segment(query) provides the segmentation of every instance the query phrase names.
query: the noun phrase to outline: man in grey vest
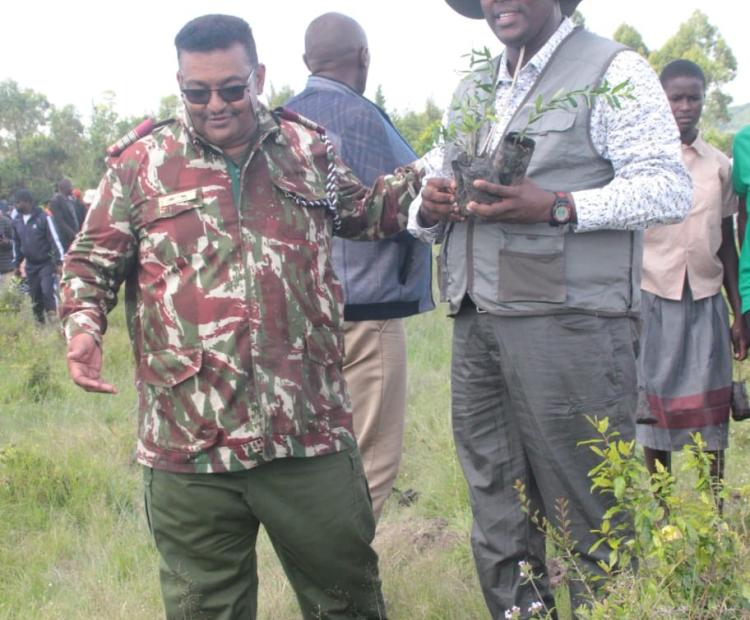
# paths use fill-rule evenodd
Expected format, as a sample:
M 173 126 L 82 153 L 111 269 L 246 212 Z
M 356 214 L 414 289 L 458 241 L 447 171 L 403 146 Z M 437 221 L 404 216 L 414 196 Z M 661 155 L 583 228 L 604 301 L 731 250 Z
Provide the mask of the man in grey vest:
M 555 501 L 567 501 L 567 527 L 585 571 L 600 575 L 597 563 L 610 555 L 606 545 L 590 550 L 613 496 L 590 491 L 589 471 L 601 461 L 582 442 L 597 435 L 585 416 L 605 418 L 624 441 L 633 439 L 637 388 L 635 368 L 642 232 L 647 225 L 679 222 L 689 210 L 692 184 L 681 162 L 679 135 L 656 75 L 639 55 L 574 25 L 569 17 L 579 0 L 446 0 L 450 6 L 465 17 L 484 18 L 506 49 L 482 73 L 470 75 L 457 87 L 457 102 L 490 92 L 493 121 L 486 121 L 475 142 L 491 152 L 507 132 L 522 129 L 537 97 L 598 84 L 617 85 L 629 79 L 634 98 L 621 100 L 621 109 L 612 108 L 602 99 L 549 113 L 536 127 L 536 147 L 525 178 L 511 187 L 477 180 L 473 185 L 491 195 L 486 201 L 457 205 L 450 170 L 458 145 L 447 143 L 425 156 L 434 173 L 423 187 L 421 205 L 413 209 L 411 228 L 422 236 L 443 242 L 439 262 L 441 295 L 454 319 L 452 378 L 453 429 L 459 457 L 469 486 L 473 513 L 472 544 L 482 589 L 493 618 L 531 616 L 532 604 L 555 605 L 545 567 L 545 539 L 522 509 L 514 483 L 521 481 L 532 508 L 558 526 Z M 518 566 L 527 561 L 536 576 L 542 602 Z M 569 582 L 574 606 L 585 601 L 581 582 Z M 460 124 L 460 109 L 450 108 L 447 126 Z
M 406 347 L 403 317 L 434 309 L 431 292 L 431 247 L 405 231 L 397 236 L 381 241 L 348 241 L 334 237 L 332 257 L 335 272 L 342 284 L 344 293 L 344 331 L 345 345 L 344 374 L 352 400 L 354 430 L 361 453 L 377 521 L 397 475 L 401 456 L 406 404 Z M 364 97 L 370 59 L 365 32 L 354 19 L 338 13 L 326 13 L 313 20 L 306 31 L 304 60 L 311 73 L 305 89 L 285 105 L 325 127 L 342 158 L 363 183 L 371 185 L 380 175 L 412 162 L 417 156 L 391 123 L 385 112 Z

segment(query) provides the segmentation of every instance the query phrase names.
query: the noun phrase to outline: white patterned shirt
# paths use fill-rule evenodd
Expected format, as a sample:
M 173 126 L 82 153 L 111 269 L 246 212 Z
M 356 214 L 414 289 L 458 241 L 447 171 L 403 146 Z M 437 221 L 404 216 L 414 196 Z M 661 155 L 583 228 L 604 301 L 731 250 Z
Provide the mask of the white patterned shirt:
M 597 153 L 612 163 L 614 170 L 614 179 L 604 187 L 574 192 L 577 223 L 573 228 L 576 233 L 604 229 L 636 230 L 657 224 L 667 224 L 681 221 L 690 209 L 692 193 L 691 179 L 682 162 L 679 133 L 659 79 L 644 58 L 632 51 L 623 51 L 615 56 L 603 77 L 613 86 L 630 79 L 634 99 L 623 99 L 621 109 L 614 109 L 598 97 L 592 107 L 590 123 L 592 142 Z M 496 95 L 496 139 L 500 138 L 508 124 L 536 82 L 555 50 L 574 28 L 573 22 L 566 17 L 557 30 L 546 43 L 519 71 L 515 87 L 511 88 L 512 78 L 508 71 L 504 52 L 501 57 Z M 444 223 L 425 229 L 418 224 L 417 214 L 422 202 L 420 198 L 412 203 L 408 228 L 414 235 L 427 241 L 434 241 L 440 237 Z M 443 176 L 444 148 L 440 144 L 424 156 L 423 160 L 427 167 L 426 178 Z

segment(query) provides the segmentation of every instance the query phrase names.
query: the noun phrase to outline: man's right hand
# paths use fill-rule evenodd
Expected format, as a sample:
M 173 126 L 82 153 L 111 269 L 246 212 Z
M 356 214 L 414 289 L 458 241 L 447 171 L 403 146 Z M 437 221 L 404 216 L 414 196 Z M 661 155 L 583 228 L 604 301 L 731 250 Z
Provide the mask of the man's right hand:
M 114 386 L 101 380 L 100 375 L 102 360 L 102 354 L 101 349 L 94 338 L 88 334 L 78 334 L 68 342 L 67 359 L 69 374 L 72 380 L 86 391 L 116 394 L 117 390 Z
M 443 178 L 429 178 L 421 192 L 422 202 L 419 213 L 419 224 L 426 228 L 432 227 L 442 220 L 461 221 L 465 219 L 461 214 L 458 206 L 455 201 L 455 192 L 456 188 L 455 181 Z

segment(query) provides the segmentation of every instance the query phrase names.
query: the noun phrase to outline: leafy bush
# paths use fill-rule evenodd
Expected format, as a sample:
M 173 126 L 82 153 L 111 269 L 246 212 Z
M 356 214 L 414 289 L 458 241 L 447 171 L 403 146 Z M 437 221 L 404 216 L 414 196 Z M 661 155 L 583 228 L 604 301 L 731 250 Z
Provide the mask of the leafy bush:
M 607 579 L 583 573 L 566 528 L 565 501 L 558 501 L 557 528 L 536 513 L 531 515 L 532 521 L 546 533 L 553 563 L 562 565 L 563 585 L 570 577 L 585 579 L 590 605 L 576 610 L 577 617 L 598 620 L 646 618 L 681 618 L 692 620 L 723 618 L 750 618 L 750 578 L 746 569 L 750 556 L 747 526 L 749 493 L 747 488 L 733 489 L 726 485 L 719 489 L 712 488 L 710 473 L 711 456 L 704 451 L 705 444 L 699 434 L 694 436 L 694 444 L 684 447 L 679 487 L 675 477 L 661 466 L 653 477 L 642 462 L 634 457 L 635 442 L 621 440 L 616 432 L 610 431 L 607 419 L 591 419 L 599 437 L 583 443 L 603 459 L 590 473 L 593 491 L 614 495 L 615 505 L 604 515 L 597 533 L 599 538 L 591 550 L 606 543 L 611 550 L 608 561 L 599 565 Z M 524 510 L 530 509 L 524 486 L 518 481 L 516 487 Z M 727 520 L 720 507 L 723 503 L 739 513 Z M 548 617 L 552 610 L 537 609 L 537 617 Z M 526 567 L 527 578 L 533 582 L 537 577 Z

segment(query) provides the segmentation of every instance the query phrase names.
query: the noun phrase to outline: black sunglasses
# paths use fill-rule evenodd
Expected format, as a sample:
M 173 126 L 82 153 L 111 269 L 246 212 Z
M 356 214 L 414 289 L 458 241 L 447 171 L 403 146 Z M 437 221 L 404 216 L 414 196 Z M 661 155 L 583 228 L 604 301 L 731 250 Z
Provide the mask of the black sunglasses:
M 254 72 L 254 70 L 248 77 L 244 84 L 220 87 L 215 89 L 199 88 L 195 88 L 181 89 L 182 94 L 190 103 L 198 105 L 204 105 L 208 104 L 211 98 L 211 93 L 216 92 L 222 100 L 228 103 L 232 103 L 242 100 L 249 85 Z

